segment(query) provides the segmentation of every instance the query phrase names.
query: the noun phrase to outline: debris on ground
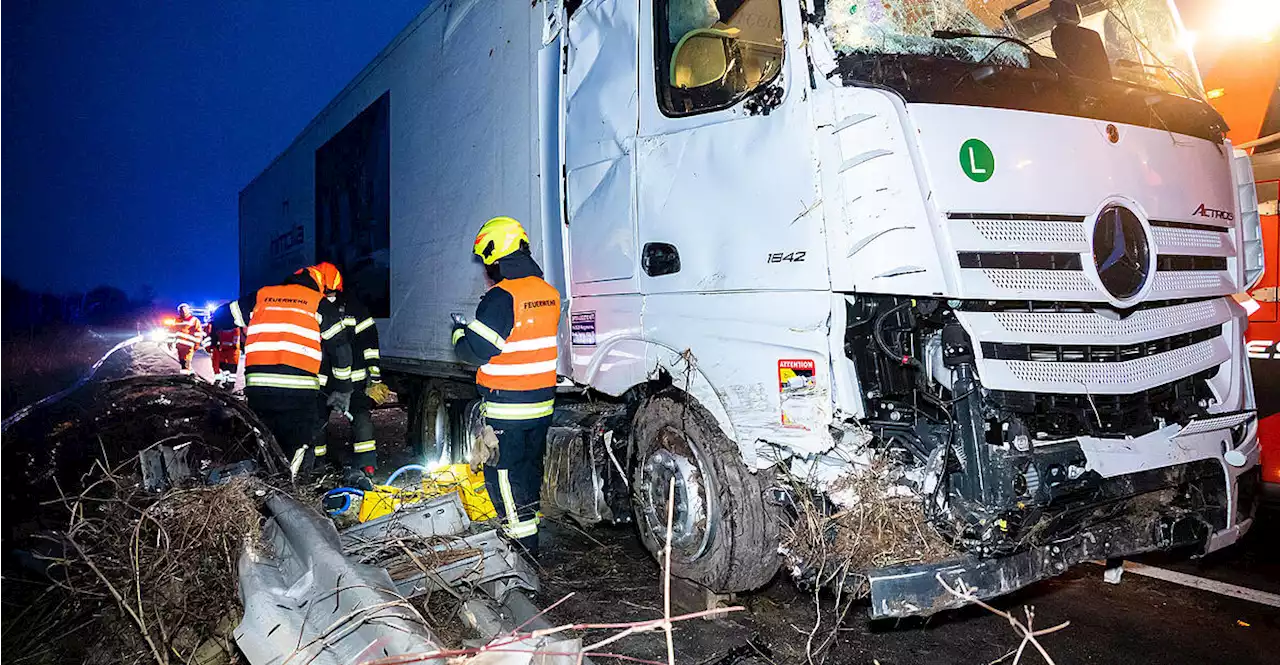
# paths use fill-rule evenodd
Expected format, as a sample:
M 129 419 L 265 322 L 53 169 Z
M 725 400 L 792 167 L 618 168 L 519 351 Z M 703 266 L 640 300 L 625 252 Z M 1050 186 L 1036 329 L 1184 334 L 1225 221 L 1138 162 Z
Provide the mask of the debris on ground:
M 241 612 L 235 573 L 240 550 L 260 539 L 262 520 L 258 505 L 272 489 L 252 476 L 238 476 L 221 485 L 176 488 L 154 495 L 143 488 L 138 457 L 110 469 L 98 462 L 81 492 L 40 507 L 46 522 L 62 517 L 63 528 L 32 533 L 25 538 L 24 575 L 6 570 L 6 580 L 22 579 L 19 592 L 33 593 L 32 583 L 42 578 L 52 582 L 17 616 L 5 613 L 5 646 L 29 652 L 35 644 L 42 650 L 27 656 L 37 663 L 234 662 L 229 629 Z M 55 639 L 74 631 L 75 640 Z
M 905 491 L 899 480 L 901 473 L 891 461 L 876 457 L 868 464 L 838 478 L 829 485 L 828 495 L 841 498 L 839 504 L 802 490 L 794 493 L 793 509 L 796 517 L 784 532 L 782 548 L 790 564 L 792 574 L 798 581 L 816 586 L 841 585 L 841 592 L 859 599 L 869 593 L 866 571 L 879 567 L 940 561 L 955 555 L 956 551 L 932 526 L 926 516 L 923 502 L 917 494 Z

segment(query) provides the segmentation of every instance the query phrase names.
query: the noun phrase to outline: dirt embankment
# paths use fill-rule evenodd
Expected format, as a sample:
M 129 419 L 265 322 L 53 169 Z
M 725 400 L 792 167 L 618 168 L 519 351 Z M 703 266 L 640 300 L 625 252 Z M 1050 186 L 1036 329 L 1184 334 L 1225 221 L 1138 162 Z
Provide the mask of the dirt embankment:
M 4 378 L 0 395 L 0 409 L 6 417 L 21 408 L 69 386 L 79 379 L 112 347 L 136 334 L 134 330 L 116 329 L 97 329 L 80 326 L 59 326 L 36 332 L 19 332 L 8 335 L 0 343 L 0 371 Z

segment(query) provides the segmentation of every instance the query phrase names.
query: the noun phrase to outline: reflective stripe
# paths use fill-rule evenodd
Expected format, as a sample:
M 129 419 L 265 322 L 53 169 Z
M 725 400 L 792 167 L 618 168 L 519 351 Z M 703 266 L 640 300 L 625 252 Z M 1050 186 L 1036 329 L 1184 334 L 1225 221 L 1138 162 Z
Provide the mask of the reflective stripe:
M 322 339 L 327 340 L 331 339 L 342 331 L 344 327 L 341 321 L 339 321 L 321 334 Z
M 246 386 L 274 387 L 304 389 L 318 389 L 320 383 L 317 377 L 255 373 L 248 373 L 245 382 Z
M 292 307 L 287 307 L 275 305 L 269 305 L 262 307 L 263 311 L 277 311 L 297 313 L 313 318 L 319 321 L 321 317 L 319 313 L 300 308 Z
M 527 420 L 541 418 L 552 415 L 554 408 L 554 400 L 548 400 L 543 402 L 519 404 L 492 402 L 485 402 L 483 406 L 486 417 L 498 420 Z
M 322 354 L 320 349 L 312 348 L 296 342 L 280 341 L 255 341 L 246 345 L 245 350 L 246 354 L 250 354 L 258 352 L 284 351 L 299 354 L 318 361 L 322 360 Z
M 362 381 L 366 379 L 367 375 L 366 370 L 362 369 L 352 370 L 350 374 L 350 380 L 354 382 Z
M 239 305 L 238 301 L 232 301 L 229 306 L 234 325 L 239 328 L 246 327 L 246 322 Z
M 317 457 L 325 456 L 327 453 L 327 446 L 319 445 L 314 448 L 314 455 Z
M 308 340 L 320 340 L 320 334 L 318 330 L 314 330 L 298 325 L 286 323 L 258 323 L 248 326 L 247 334 L 251 336 L 263 333 L 284 333 L 296 335 Z
M 362 332 L 375 324 L 374 318 L 370 317 L 355 325 L 354 332 L 358 333 Z
M 363 358 L 366 360 L 376 359 L 376 358 L 380 359 L 379 349 L 375 348 L 369 348 L 363 350 Z
M 453 331 L 452 338 L 452 344 L 456 345 L 465 335 L 465 328 L 459 328 Z
M 557 365 L 556 359 L 532 363 L 502 364 L 488 363 L 480 368 L 480 372 L 496 376 L 516 376 L 533 375 L 556 371 Z
M 538 535 L 538 525 L 536 521 L 532 520 L 525 521 L 518 521 L 514 524 L 505 525 L 503 531 L 510 537 L 516 539 L 520 539 Z
M 356 325 L 357 321 L 355 317 L 343 317 L 342 321 L 343 325 L 349 327 L 353 327 Z
M 328 375 L 323 374 L 318 376 L 319 386 L 323 386 L 327 385 L 329 379 Z
M 356 453 L 361 453 L 372 452 L 376 450 L 376 440 L 369 440 L 367 441 L 358 442 L 353 444 L 353 451 Z
M 509 528 L 515 528 L 519 522 L 516 506 L 509 480 L 509 474 L 507 469 L 498 469 L 498 482 L 504 506 L 504 511 Z
M 331 370 L 331 374 L 335 379 L 348 380 L 352 377 L 352 371 L 350 367 L 333 367 Z
M 504 338 L 485 324 L 477 320 L 473 320 L 467 324 L 467 328 L 495 346 L 499 351 L 503 350 L 506 342 Z
M 556 337 L 542 337 L 527 340 L 523 340 L 512 342 L 508 342 L 503 349 L 504 352 L 509 352 L 530 351 L 554 348 L 558 345 Z
M 381 377 L 380 367 L 376 366 L 369 366 L 368 370 L 370 377 L 377 378 Z

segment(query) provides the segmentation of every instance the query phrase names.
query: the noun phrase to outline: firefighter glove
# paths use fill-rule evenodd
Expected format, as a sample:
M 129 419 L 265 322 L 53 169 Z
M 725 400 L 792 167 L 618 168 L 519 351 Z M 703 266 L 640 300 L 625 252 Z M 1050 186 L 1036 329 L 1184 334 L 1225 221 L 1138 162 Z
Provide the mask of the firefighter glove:
M 485 425 L 481 431 L 475 436 L 472 447 L 469 461 L 472 472 L 477 473 L 487 463 L 491 461 L 496 463 L 498 459 L 499 442 L 495 431 L 491 425 Z
M 383 383 L 379 381 L 372 381 L 365 387 L 365 394 L 375 403 L 379 405 L 383 404 L 390 398 L 391 390 Z
M 352 392 L 334 392 L 327 397 L 326 404 L 333 410 L 342 413 L 349 411 Z

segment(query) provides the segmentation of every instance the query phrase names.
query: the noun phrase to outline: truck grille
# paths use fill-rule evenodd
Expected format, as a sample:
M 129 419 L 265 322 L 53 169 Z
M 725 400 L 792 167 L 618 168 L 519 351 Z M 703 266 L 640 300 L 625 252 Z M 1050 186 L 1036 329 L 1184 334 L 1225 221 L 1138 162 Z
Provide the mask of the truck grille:
M 1091 244 L 1086 236 L 1087 221 L 1085 215 L 1013 213 L 951 212 L 947 214 L 965 298 L 973 299 L 1041 298 L 1085 302 L 1107 301 L 1107 296 L 1085 270 L 1091 260 Z M 1195 297 L 1228 295 L 1236 291 L 1229 258 L 1235 253 L 1233 237 L 1228 227 L 1168 220 L 1150 220 L 1151 239 L 1157 252 L 1150 294 L 1151 298 Z
M 1098 437 L 1139 436 L 1156 430 L 1163 424 L 1184 424 L 1207 413 L 1200 403 L 1212 396 L 1206 381 L 1217 373 L 1217 367 L 1151 389 L 1128 395 L 1057 394 L 994 390 L 989 393 L 990 404 L 998 409 L 1016 415 L 1034 434 L 1051 438 L 1063 438 L 1085 434 Z
M 988 359 L 1045 362 L 1071 362 L 1104 363 L 1125 362 L 1177 350 L 1214 339 L 1222 334 L 1222 326 L 1218 325 L 1187 333 L 1128 345 L 1084 345 L 981 342 L 983 356 Z

